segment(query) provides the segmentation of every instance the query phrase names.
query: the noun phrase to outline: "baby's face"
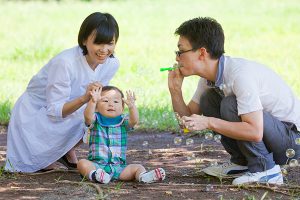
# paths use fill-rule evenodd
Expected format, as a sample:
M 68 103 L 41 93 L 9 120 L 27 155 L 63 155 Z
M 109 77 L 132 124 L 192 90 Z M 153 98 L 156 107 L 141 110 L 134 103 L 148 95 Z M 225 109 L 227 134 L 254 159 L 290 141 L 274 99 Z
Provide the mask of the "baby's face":
M 121 115 L 123 112 L 124 109 L 123 106 L 121 93 L 115 90 L 108 90 L 110 91 L 105 91 L 101 93 L 101 99 L 97 104 L 97 108 L 98 112 L 102 114 L 103 116 L 112 118 Z

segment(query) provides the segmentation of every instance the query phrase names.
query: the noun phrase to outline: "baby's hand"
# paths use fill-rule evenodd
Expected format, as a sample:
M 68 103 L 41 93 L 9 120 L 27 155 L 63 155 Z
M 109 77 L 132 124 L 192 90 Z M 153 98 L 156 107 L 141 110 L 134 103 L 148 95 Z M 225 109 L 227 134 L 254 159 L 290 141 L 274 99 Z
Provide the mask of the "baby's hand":
M 135 102 L 136 98 L 134 92 L 130 90 L 126 91 L 126 100 L 124 97 L 123 100 L 128 107 L 129 109 L 133 107 L 134 105 L 135 107 Z
M 98 87 L 100 88 L 94 88 L 94 89 L 90 91 L 91 99 L 94 103 L 96 103 L 101 99 L 101 95 L 102 87 Z

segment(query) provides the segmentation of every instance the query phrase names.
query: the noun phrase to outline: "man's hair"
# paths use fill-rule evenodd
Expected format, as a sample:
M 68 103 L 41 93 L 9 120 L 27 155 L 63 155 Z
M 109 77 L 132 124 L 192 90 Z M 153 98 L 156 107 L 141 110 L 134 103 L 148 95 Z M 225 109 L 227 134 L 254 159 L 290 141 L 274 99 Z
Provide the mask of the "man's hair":
M 210 54 L 211 58 L 216 59 L 220 58 L 223 53 L 225 52 L 224 49 L 224 35 L 222 27 L 215 19 L 207 17 L 199 17 L 184 22 L 176 29 L 175 34 L 181 36 L 186 37 L 189 41 L 191 44 L 193 49 L 197 49 L 202 47 L 206 48 L 207 52 Z
M 94 43 L 97 44 L 106 44 L 110 43 L 113 39 L 115 36 L 115 41 L 116 43 L 119 37 L 119 28 L 117 23 L 115 19 L 111 14 L 107 13 L 104 13 L 97 12 L 90 14 L 83 22 L 80 28 L 78 36 L 78 43 L 81 48 L 83 51 L 83 55 L 87 55 L 88 51 L 85 45 L 82 45 L 95 30 L 95 36 Z

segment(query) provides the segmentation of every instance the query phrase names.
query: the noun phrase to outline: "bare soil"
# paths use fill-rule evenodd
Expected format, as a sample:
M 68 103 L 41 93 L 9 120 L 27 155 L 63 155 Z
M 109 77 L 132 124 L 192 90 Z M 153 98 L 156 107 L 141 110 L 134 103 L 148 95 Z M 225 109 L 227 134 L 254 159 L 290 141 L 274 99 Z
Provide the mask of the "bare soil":
M 221 144 L 211 141 L 206 141 L 203 136 L 188 134 L 182 141 L 181 145 L 174 145 L 174 139 L 179 134 L 168 132 L 134 132 L 129 135 L 128 148 L 128 163 L 138 163 L 142 164 L 149 170 L 159 167 L 163 167 L 166 171 L 167 175 L 166 180 L 160 183 L 146 184 L 135 182 L 128 182 L 114 181 L 106 185 L 97 184 L 86 181 L 81 178 L 77 171 L 70 171 L 64 169 L 42 173 L 26 174 L 15 173 L 11 174 L 3 172 L 3 167 L 0 173 L 0 199 L 111 199 L 123 199 L 127 200 L 144 199 L 243 199 L 300 199 L 300 190 L 299 186 L 300 182 L 300 167 L 287 168 L 288 173 L 285 176 L 285 185 L 280 187 L 269 185 L 253 185 L 241 187 L 231 186 L 232 179 L 220 179 L 206 175 L 200 170 L 214 163 L 223 163 L 229 159 L 229 155 L 224 150 Z M 0 126 L 0 166 L 4 165 L 6 149 L 6 127 Z M 85 158 L 87 151 L 87 145 L 81 145 L 77 151 L 79 158 Z M 194 145 L 186 145 L 184 141 L 188 138 L 193 138 Z M 148 141 L 148 145 L 143 145 L 144 141 Z

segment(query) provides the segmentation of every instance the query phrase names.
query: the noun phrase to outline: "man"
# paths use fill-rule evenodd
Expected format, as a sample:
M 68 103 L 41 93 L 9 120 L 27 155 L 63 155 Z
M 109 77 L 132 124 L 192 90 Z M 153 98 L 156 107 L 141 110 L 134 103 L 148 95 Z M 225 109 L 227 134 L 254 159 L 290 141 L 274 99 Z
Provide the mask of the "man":
M 211 18 L 197 18 L 183 22 L 174 34 L 179 35 L 178 46 L 179 51 L 176 51 L 176 60 L 180 68 L 169 72 L 168 85 L 171 96 L 174 111 L 179 113 L 183 118 L 186 127 L 193 131 L 209 129 L 222 135 L 221 142 L 225 149 L 231 156 L 230 162 L 224 164 L 203 169 L 205 173 L 215 176 L 223 176 L 234 175 L 239 177 L 233 180 L 234 185 L 256 182 L 263 183 L 282 184 L 283 180 L 280 165 L 285 164 L 288 159 L 285 154 L 286 150 L 290 148 L 295 150 L 294 158 L 298 158 L 300 154 L 300 146 L 295 143 L 295 139 L 300 137 L 300 103 L 286 83 L 274 72 L 265 66 L 249 60 L 224 56 L 224 34 L 221 25 L 215 20 Z M 201 77 L 194 95 L 190 102 L 186 105 L 183 99 L 182 86 L 184 77 L 196 75 Z

